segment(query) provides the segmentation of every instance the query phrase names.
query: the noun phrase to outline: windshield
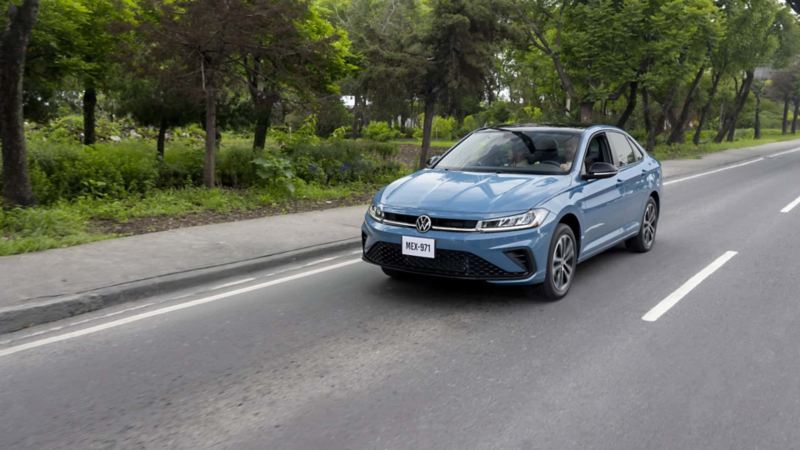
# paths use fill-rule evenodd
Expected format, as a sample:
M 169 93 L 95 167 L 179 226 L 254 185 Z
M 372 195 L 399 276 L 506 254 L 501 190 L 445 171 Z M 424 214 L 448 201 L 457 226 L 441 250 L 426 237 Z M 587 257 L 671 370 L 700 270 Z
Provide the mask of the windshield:
M 565 174 L 569 172 L 573 164 L 581 133 L 573 131 L 524 131 L 502 128 L 495 128 L 475 132 L 446 154 L 434 167 L 441 169 L 471 171 L 482 171 L 545 174 Z

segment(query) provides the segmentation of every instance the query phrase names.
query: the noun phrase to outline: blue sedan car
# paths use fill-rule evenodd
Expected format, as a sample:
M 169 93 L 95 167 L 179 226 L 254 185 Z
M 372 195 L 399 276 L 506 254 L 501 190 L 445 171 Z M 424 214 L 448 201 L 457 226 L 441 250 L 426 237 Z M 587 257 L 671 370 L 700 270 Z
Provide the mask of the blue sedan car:
M 543 293 L 550 299 L 559 299 L 567 294 L 574 280 L 579 263 L 621 242 L 634 251 L 647 253 L 654 245 L 660 208 L 662 180 L 660 163 L 652 157 L 626 132 L 611 126 L 569 127 L 519 125 L 478 129 L 463 139 L 441 157 L 431 161 L 429 167 L 393 182 L 375 195 L 362 227 L 363 259 L 380 266 L 388 276 L 399 277 L 409 273 L 453 278 L 482 280 L 498 284 L 541 284 Z

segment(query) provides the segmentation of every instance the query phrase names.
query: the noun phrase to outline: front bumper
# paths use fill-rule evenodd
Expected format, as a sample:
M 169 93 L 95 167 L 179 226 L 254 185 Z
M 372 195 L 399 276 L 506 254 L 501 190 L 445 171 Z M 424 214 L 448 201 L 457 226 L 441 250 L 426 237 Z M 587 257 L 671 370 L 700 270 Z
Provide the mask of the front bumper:
M 551 224 L 546 222 L 538 228 L 503 232 L 484 232 L 430 231 L 422 234 L 413 228 L 379 223 L 366 214 L 362 230 L 362 241 L 363 259 L 368 262 L 392 269 L 408 272 L 449 278 L 482 280 L 499 284 L 534 284 L 544 281 Z M 435 259 L 401 255 L 402 236 L 409 236 L 435 239 Z

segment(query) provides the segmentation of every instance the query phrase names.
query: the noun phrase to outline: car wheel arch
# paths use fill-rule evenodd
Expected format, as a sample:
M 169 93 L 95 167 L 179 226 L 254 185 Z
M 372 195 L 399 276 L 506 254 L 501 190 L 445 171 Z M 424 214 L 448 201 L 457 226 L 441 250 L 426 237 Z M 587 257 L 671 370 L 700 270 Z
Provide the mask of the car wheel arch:
M 581 226 L 579 218 L 571 212 L 567 212 L 559 219 L 558 223 L 563 223 L 570 227 L 575 237 L 576 243 L 576 250 L 578 254 L 577 257 L 580 257 L 581 249 L 582 237 L 581 230 Z
M 656 191 L 651 192 L 651 193 L 649 197 L 651 197 L 655 200 L 656 206 L 660 211 L 660 196 L 658 192 Z

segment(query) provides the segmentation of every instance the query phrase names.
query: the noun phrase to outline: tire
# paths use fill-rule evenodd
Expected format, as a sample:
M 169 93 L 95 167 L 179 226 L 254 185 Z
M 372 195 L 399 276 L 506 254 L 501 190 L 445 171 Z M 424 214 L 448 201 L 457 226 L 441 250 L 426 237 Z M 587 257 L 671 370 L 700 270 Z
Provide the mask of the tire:
M 648 200 L 642 218 L 639 234 L 625 242 L 627 248 L 632 251 L 640 253 L 644 253 L 650 251 L 655 243 L 657 227 L 659 215 L 659 207 L 652 195 Z
M 541 289 L 545 297 L 554 301 L 563 298 L 568 292 L 575 277 L 577 265 L 577 242 L 571 228 L 563 223 L 557 226 L 553 235 L 549 248 L 546 277 Z

